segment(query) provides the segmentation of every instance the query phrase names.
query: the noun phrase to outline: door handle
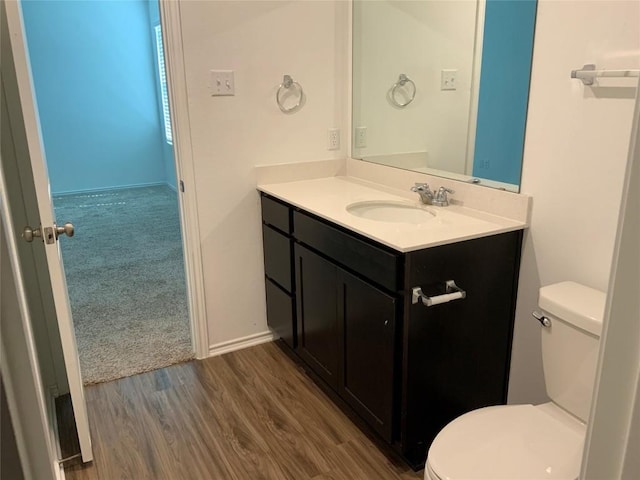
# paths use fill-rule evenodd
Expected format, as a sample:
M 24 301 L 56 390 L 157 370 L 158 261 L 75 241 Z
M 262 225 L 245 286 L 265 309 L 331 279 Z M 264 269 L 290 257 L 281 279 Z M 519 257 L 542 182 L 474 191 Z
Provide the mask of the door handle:
M 42 237 L 42 233 L 40 227 L 33 229 L 29 226 L 25 226 L 23 230 L 22 236 L 24 240 L 30 243 L 32 242 L 35 237 Z
M 74 226 L 71 222 L 67 222 L 62 226 L 58 226 L 54 223 L 54 230 L 56 238 L 57 239 L 61 234 L 65 234 L 69 237 L 73 237 L 75 232 Z
M 62 233 L 69 237 L 73 237 L 75 232 L 74 225 L 68 222 L 61 226 L 54 224 L 53 228 L 49 227 L 44 228 L 45 238 L 46 243 L 50 244 L 55 242 Z M 23 230 L 22 236 L 24 240 L 30 243 L 37 237 L 43 238 L 42 226 L 34 229 L 27 225 Z

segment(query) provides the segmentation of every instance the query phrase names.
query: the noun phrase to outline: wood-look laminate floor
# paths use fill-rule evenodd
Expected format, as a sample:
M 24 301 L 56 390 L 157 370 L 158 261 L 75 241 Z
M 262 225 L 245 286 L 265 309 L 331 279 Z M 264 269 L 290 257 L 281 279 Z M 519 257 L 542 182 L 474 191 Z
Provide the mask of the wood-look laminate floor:
M 194 361 L 86 388 L 85 393 L 89 411 L 95 460 L 90 465 L 70 467 L 65 471 L 68 480 L 85 479 L 114 480 L 118 479 L 217 480 L 246 480 L 269 479 L 359 480 L 422 479 L 423 472 L 414 473 L 403 463 L 385 456 L 275 344 L 265 344 L 202 361 Z

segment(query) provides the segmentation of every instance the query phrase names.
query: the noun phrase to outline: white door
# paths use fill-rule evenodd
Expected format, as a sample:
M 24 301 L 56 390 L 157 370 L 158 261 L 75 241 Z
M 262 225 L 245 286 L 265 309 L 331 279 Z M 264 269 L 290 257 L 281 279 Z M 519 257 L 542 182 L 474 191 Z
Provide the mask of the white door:
M 19 2 L 3 2 L 6 13 L 15 73 L 15 90 L 17 98 L 7 98 L 8 102 L 15 103 L 14 107 L 22 110 L 27 151 L 33 177 L 34 193 L 23 190 L 24 206 L 30 218 L 40 218 L 40 225 L 30 225 L 35 234 L 33 241 L 44 242 L 45 255 L 55 312 L 57 319 L 69 389 L 72 402 L 83 462 L 87 462 L 93 459 L 88 419 L 75 336 L 65 278 L 58 241 L 58 233 L 63 238 L 65 234 L 64 228 L 57 228 L 54 216 L 47 169 L 32 85 L 31 73 L 26 50 L 21 11 Z M 13 67 L 3 63 L 3 69 Z M 66 238 L 65 241 L 74 241 Z M 72 233 L 67 229 L 66 233 Z

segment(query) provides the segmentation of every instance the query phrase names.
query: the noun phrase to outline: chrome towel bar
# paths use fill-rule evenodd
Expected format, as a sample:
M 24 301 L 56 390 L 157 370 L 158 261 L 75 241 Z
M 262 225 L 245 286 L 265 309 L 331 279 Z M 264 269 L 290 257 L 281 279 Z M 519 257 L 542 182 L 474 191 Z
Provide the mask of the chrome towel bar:
M 444 294 L 430 297 L 423 293 L 421 287 L 412 287 L 412 304 L 416 304 L 420 299 L 424 305 L 428 307 L 460 299 L 466 298 L 466 292 L 456 285 L 455 280 L 447 280 L 445 284 L 446 289 Z
M 586 64 L 580 69 L 571 71 L 571 78 L 580 79 L 584 85 L 590 86 L 594 85 L 595 79 L 599 77 L 618 78 L 623 78 L 640 77 L 640 70 L 635 70 L 631 69 L 627 70 L 596 70 L 596 64 Z

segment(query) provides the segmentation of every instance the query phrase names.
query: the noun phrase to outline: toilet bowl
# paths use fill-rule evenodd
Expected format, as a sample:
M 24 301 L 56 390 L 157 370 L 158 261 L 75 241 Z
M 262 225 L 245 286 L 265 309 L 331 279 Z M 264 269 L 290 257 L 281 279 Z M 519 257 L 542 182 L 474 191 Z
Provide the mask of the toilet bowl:
M 594 381 L 605 300 L 605 293 L 571 282 L 565 282 L 540 288 L 539 304 L 551 326 L 542 329 L 542 347 L 545 382 L 551 402 L 538 405 L 513 405 L 485 407 L 467 413 L 450 422 L 435 438 L 429 450 L 425 467 L 425 480 L 526 480 L 573 480 L 578 479 Z
M 520 405 L 487 407 L 470 412 L 454 420 L 440 433 L 430 449 L 425 471 L 426 480 L 517 479 L 574 479 L 578 477 L 586 427 L 583 423 L 551 403 L 540 405 Z

